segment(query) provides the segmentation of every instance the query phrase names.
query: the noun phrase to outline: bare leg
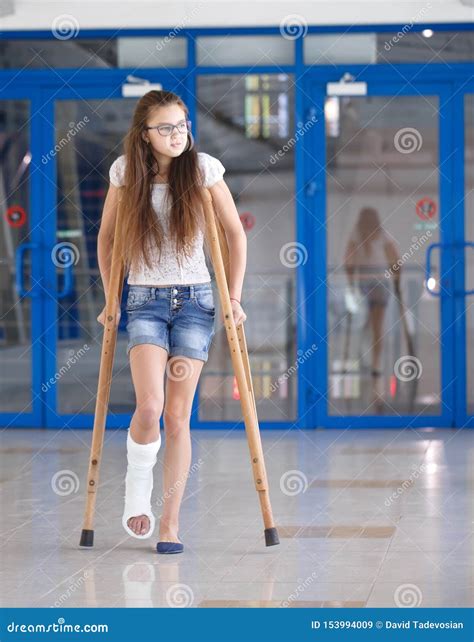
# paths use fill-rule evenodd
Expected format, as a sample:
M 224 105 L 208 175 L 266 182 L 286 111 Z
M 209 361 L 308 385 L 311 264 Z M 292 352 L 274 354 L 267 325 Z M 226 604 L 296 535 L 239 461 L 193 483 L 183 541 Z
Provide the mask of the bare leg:
M 189 471 L 191 460 L 190 418 L 192 409 L 192 403 L 204 361 L 181 356 L 170 357 L 167 368 L 166 390 L 164 414 L 165 444 L 163 475 L 163 510 L 160 522 L 159 541 L 179 542 L 178 534 L 179 524 L 179 511 Z
M 130 349 L 130 364 L 137 404 L 130 426 L 130 434 L 134 441 L 141 444 L 146 444 L 156 441 L 159 435 L 159 422 L 163 410 L 164 394 L 164 374 L 169 353 L 163 348 L 150 344 L 140 344 Z M 150 528 L 149 518 L 144 515 L 132 517 L 127 521 L 129 528 L 138 534 L 145 534 Z
M 385 312 L 385 306 L 381 305 L 372 305 L 370 313 L 370 319 L 372 334 L 372 369 L 377 371 L 380 367 L 380 359 L 383 347 L 383 341 L 382 334 Z
M 380 403 L 381 399 L 380 397 L 379 382 L 380 363 L 383 346 L 383 339 L 382 335 L 385 313 L 385 306 L 381 305 L 372 305 L 369 314 L 372 333 L 372 370 L 373 392 L 373 396 L 376 403 Z

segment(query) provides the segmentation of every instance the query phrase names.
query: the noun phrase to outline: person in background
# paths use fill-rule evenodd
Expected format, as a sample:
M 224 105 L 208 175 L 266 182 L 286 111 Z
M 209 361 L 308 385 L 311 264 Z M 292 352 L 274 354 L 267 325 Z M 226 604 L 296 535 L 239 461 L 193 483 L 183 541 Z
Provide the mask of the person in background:
M 344 265 L 350 291 L 353 295 L 358 290 L 367 303 L 368 311 L 368 320 L 371 332 L 371 373 L 373 398 L 376 408 L 380 410 L 383 392 L 383 385 L 381 365 L 381 358 L 384 344 L 383 329 L 386 308 L 390 294 L 390 279 L 386 277 L 387 269 L 393 278 L 395 291 L 399 292 L 400 269 L 398 265 L 399 253 L 396 245 L 383 229 L 377 209 L 370 207 L 364 207 L 359 212 L 358 219 L 351 232 L 346 247 L 344 258 Z M 395 271 L 392 266 L 398 266 Z

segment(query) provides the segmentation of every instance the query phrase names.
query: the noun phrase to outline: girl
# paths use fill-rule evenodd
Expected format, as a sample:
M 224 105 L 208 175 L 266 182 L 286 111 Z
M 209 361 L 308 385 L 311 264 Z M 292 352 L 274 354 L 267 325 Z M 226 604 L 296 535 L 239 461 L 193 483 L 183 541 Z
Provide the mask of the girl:
M 110 169 L 110 186 L 105 200 L 98 240 L 99 267 L 106 297 L 107 293 L 119 187 L 123 186 L 122 252 L 129 288 L 126 305 L 128 342 L 127 348 L 136 398 L 136 407 L 127 436 L 127 472 L 125 480 L 125 505 L 122 522 L 127 534 L 143 540 L 152 535 L 156 521 L 151 509 L 153 469 L 161 443 L 159 419 L 163 413 L 166 446 L 164 455 L 162 511 L 157 548 L 158 553 L 179 553 L 184 548 L 179 538 L 179 511 L 191 460 L 190 417 L 196 386 L 214 334 L 215 310 L 211 280 L 203 252 L 204 226 L 202 187 L 208 188 L 212 194 L 214 209 L 225 230 L 230 262 L 229 287 L 234 320 L 237 325 L 247 319 L 240 302 L 247 255 L 246 237 L 232 196 L 222 177 L 225 170 L 219 160 L 195 149 L 186 106 L 179 96 L 171 92 L 154 90 L 147 93 L 137 103 L 125 144 L 125 154 L 116 159 Z M 105 324 L 105 306 L 97 321 Z M 114 322 L 119 323 L 119 311 Z

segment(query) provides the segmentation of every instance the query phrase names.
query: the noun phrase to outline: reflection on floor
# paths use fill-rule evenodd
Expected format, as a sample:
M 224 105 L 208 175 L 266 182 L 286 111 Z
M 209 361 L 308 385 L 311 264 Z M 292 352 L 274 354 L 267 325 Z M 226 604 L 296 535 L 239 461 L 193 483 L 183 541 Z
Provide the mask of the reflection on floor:
M 109 430 L 106 434 L 95 522 L 95 546 L 91 549 L 79 549 L 91 433 L 87 431 L 12 430 L 3 431 L 0 446 L 2 460 L 0 480 L 2 520 L 0 588 L 0 606 L 31 607 L 123 607 L 265 607 L 374 606 L 473 607 L 474 601 L 473 499 L 469 483 L 473 468 L 473 433 L 468 430 L 366 430 L 262 431 L 272 506 L 282 543 L 266 549 L 257 493 L 254 489 L 244 431 L 193 431 L 193 462 L 182 506 L 180 536 L 186 548 L 183 555 L 161 556 L 153 552 L 158 534 L 145 542 L 128 537 L 121 527 L 126 431 Z M 155 470 L 154 511 L 157 518 L 161 512 L 163 447 Z

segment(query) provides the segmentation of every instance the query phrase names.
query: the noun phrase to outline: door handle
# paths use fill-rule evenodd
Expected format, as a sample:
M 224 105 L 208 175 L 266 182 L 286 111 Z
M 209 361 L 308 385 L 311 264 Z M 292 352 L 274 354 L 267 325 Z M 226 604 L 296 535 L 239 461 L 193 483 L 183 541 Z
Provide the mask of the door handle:
M 474 294 L 474 289 L 470 289 L 468 290 L 464 290 L 461 294 L 466 296 Z M 474 248 L 474 242 L 468 241 L 467 241 L 462 244 L 465 247 L 469 247 Z
M 436 292 L 429 288 L 428 284 L 431 277 L 431 259 L 432 253 L 435 248 L 441 248 L 443 244 L 441 243 L 433 243 L 428 246 L 426 253 L 425 268 L 425 287 L 428 292 L 431 296 L 440 297 L 441 295 L 441 288 L 439 292 Z
M 78 254 L 78 249 L 74 244 L 66 242 L 60 242 L 54 246 L 51 252 L 52 263 L 63 272 L 64 278 L 62 289 L 53 293 L 53 296 L 58 299 L 62 299 L 71 294 L 73 290 L 74 277 L 73 268 L 77 260 L 76 251 Z M 55 278 L 55 286 L 57 281 L 58 275 L 56 271 Z
M 440 297 L 441 295 L 441 291 L 435 292 L 428 287 L 428 282 L 431 277 L 431 257 L 432 253 L 435 248 L 441 248 L 444 246 L 450 246 L 456 249 L 464 249 L 468 247 L 474 248 L 474 242 L 470 241 L 464 241 L 466 242 L 446 243 L 433 243 L 429 245 L 426 254 L 425 277 L 425 286 L 430 295 Z M 474 288 L 467 290 L 463 290 L 455 293 L 456 295 L 465 296 L 474 294 Z
M 72 293 L 73 287 L 73 268 L 74 262 L 70 262 L 64 266 L 64 281 L 62 289 L 56 293 L 56 298 L 61 299 L 67 296 Z
M 30 290 L 26 290 L 24 286 L 23 267 L 23 263 L 24 255 L 27 250 L 32 250 L 39 248 L 39 244 L 35 243 L 22 243 L 15 249 L 15 283 L 18 294 L 22 297 L 28 296 L 31 297 L 37 297 L 39 294 L 38 290 L 33 286 Z

